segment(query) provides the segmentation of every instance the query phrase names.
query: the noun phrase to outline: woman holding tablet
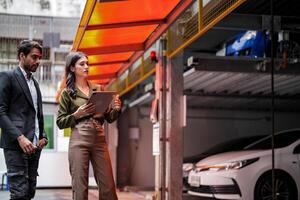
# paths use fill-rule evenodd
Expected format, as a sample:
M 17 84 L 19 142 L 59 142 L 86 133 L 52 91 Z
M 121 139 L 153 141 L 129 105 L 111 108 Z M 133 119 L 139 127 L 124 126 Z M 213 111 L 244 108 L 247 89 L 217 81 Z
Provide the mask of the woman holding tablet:
M 104 113 L 99 113 L 95 114 L 95 105 L 91 103 L 87 104 L 87 102 L 92 93 L 96 91 L 101 91 L 101 87 L 87 81 L 88 73 L 88 60 L 86 55 L 80 52 L 71 52 L 66 59 L 65 75 L 66 77 L 66 87 L 62 92 L 60 97 L 58 114 L 56 123 L 60 129 L 62 129 L 71 127 L 72 130 L 69 144 L 69 157 L 70 171 L 72 179 L 72 183 L 73 199 L 78 200 L 88 200 L 88 181 L 89 161 L 91 161 L 94 170 L 94 174 L 99 190 L 99 199 L 104 200 L 117 200 L 115 185 L 113 178 L 111 163 L 107 145 L 103 128 L 103 123 L 106 121 L 110 123 L 116 120 L 120 114 L 121 106 L 121 102 L 117 94 L 115 95 L 110 104 Z

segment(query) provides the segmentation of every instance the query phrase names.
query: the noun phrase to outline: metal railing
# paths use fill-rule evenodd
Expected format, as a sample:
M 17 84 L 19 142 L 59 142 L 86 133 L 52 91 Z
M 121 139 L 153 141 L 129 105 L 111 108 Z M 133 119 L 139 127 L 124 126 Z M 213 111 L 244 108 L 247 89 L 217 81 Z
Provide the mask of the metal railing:
M 154 74 L 155 70 L 155 62 L 153 62 L 148 58 L 144 60 L 144 58 L 142 55 L 139 66 L 136 67 L 131 69 L 129 67 L 129 71 L 125 72 L 126 73 L 127 73 L 126 77 L 122 78 L 118 78 L 114 83 L 109 86 L 108 90 L 113 90 L 122 95 L 126 93 L 134 87 L 153 74 Z
M 246 1 L 247 0 L 210 0 L 205 6 L 203 0 L 197 0 L 178 18 L 168 31 L 168 57 L 173 57 L 174 56 L 189 45 L 194 41 L 200 37 L 217 23 L 220 21 L 233 11 L 233 10 Z

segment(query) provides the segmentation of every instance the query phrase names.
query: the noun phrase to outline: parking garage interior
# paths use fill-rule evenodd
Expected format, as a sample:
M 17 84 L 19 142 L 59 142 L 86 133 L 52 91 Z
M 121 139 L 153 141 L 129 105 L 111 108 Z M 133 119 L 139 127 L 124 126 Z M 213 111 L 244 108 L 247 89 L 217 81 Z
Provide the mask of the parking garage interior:
M 88 39 L 95 36 L 83 33 L 90 31 L 107 29 L 130 28 L 137 26 L 149 26 L 149 22 L 141 21 L 106 24 L 97 21 L 95 16 L 92 26 L 86 19 L 101 10 L 101 1 L 88 1 L 77 30 L 77 34 L 74 39 L 73 50 L 86 51 L 90 58 L 131 52 L 129 57 L 102 62 L 92 60 L 91 67 L 100 69 L 91 76 L 91 80 L 106 85 L 106 90 L 115 90 L 120 94 L 123 103 L 122 114 L 117 123 L 106 126 L 117 187 L 122 191 L 129 191 L 141 194 L 145 191 L 150 192 L 148 196 L 144 195 L 144 199 L 174 200 L 217 199 L 254 199 L 255 192 L 251 191 L 250 197 L 244 194 L 238 182 L 233 180 L 238 186 L 232 189 L 216 182 L 199 187 L 195 187 L 189 184 L 184 187 L 182 166 L 188 158 L 195 156 L 219 144 L 241 138 L 261 135 L 272 136 L 281 131 L 298 129 L 299 136 L 300 102 L 300 36 L 299 15 L 300 3 L 296 0 L 196 0 L 172 1 L 173 5 L 163 19 L 153 20 L 150 24 L 157 24 L 156 28 L 146 37 L 141 46 L 128 42 L 118 51 L 117 45 L 109 49 L 100 44 L 88 47 Z M 285 199 L 292 200 L 300 198 L 300 184 L 296 180 L 300 172 L 300 156 L 295 153 L 298 157 L 294 164 L 297 176 L 290 175 L 291 188 L 296 188 Z M 40 179 L 44 181 L 42 187 L 69 187 L 67 178 L 58 185 L 53 182 L 47 185 L 47 178 L 41 175 Z M 51 160 L 58 160 L 63 163 L 67 156 L 54 151 L 45 154 Z M 229 49 L 240 45 L 246 40 L 250 41 L 251 37 L 258 39 L 246 49 L 236 50 Z M 281 160 L 277 155 L 269 159 L 270 165 Z M 251 183 L 249 178 L 249 188 L 257 188 L 258 179 Z M 49 112 L 55 109 L 55 103 L 48 105 Z M 283 174 L 275 170 L 275 177 L 279 177 Z M 264 173 L 271 172 L 273 167 L 269 167 Z M 67 172 L 67 165 L 63 165 L 63 172 Z M 102 67 L 109 70 L 105 73 L 101 72 Z M 46 166 L 48 162 L 44 161 L 41 167 Z M 105 3 L 123 3 L 118 1 Z M 121 67 L 114 66 L 119 63 Z M 255 200 L 261 199 L 255 196 Z
M 289 41 L 295 44 L 299 43 L 298 21 L 296 22 L 299 17 L 296 11 L 300 4 L 295 1 L 274 1 L 274 36 L 276 41 L 274 45 L 274 66 L 272 66 L 272 59 L 269 50 L 262 56 L 220 56 L 227 42 L 232 41 L 239 33 L 247 31 L 260 31 L 270 36 L 270 1 L 246 1 L 237 8 L 184 48 L 179 56 L 183 58 L 180 62 L 183 79 L 183 87 L 179 94 L 186 96 L 186 125 L 183 129 L 183 155 L 183 159 L 198 154 L 215 145 L 233 139 L 263 134 L 272 134 L 272 126 L 275 132 L 291 129 L 298 128 L 299 110 L 299 64 L 296 54 L 292 55 L 296 59 L 291 58 L 289 62 L 284 62 L 282 47 L 284 41 L 279 38 L 285 33 L 289 35 Z M 137 173 L 129 177 L 128 176 L 122 180 L 130 182 L 134 185 L 148 186 L 155 181 L 154 178 L 155 170 L 149 166 L 154 165 L 155 159 L 149 156 L 147 165 L 139 166 L 137 159 L 144 160 L 146 155 L 151 151 L 152 146 L 146 143 L 151 139 L 152 125 L 149 121 L 152 100 L 155 96 L 154 85 L 152 92 L 145 99 L 145 89 L 155 81 L 155 76 L 151 76 L 125 96 L 131 101 L 141 98 L 141 103 L 124 113 L 125 122 L 130 116 L 135 115 L 138 120 L 134 119 L 131 123 L 133 127 L 142 127 L 140 131 L 139 146 L 134 140 L 128 139 L 134 149 L 126 154 L 131 156 L 131 162 L 123 162 L 128 169 L 133 165 Z M 189 9 L 183 15 L 182 23 L 178 20 L 174 26 L 179 29 L 184 25 L 192 29 L 197 29 L 197 22 L 191 13 L 193 9 Z M 143 183 L 138 177 L 145 171 L 151 174 Z M 274 67 L 274 73 L 273 80 L 274 86 L 272 94 L 272 67 Z M 127 132 L 123 124 L 119 131 Z M 124 132 L 123 139 L 129 138 Z M 182 198 L 188 198 L 185 194 Z M 272 97 L 274 101 L 272 106 Z

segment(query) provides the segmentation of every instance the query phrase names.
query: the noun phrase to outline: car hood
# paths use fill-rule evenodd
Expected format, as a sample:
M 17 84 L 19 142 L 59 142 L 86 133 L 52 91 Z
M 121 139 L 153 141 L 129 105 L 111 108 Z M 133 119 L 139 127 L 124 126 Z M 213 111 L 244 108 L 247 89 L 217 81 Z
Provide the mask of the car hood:
M 254 158 L 265 156 L 271 154 L 271 150 L 252 150 L 250 151 L 244 150 L 242 151 L 238 151 L 222 153 L 211 156 L 208 157 L 200 161 L 195 165 L 199 166 L 204 165 L 209 165 L 223 163 L 228 162 L 239 161 Z

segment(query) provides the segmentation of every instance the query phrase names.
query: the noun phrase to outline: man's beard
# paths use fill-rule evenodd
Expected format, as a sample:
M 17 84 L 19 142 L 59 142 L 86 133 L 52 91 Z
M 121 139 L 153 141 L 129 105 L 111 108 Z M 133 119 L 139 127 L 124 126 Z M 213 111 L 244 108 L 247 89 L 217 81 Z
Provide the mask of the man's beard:
M 38 67 L 38 65 L 31 65 L 27 64 L 29 65 L 25 64 L 24 65 L 24 69 L 29 72 L 32 72 L 33 73 L 34 71 L 35 73 Z

